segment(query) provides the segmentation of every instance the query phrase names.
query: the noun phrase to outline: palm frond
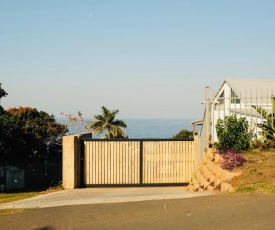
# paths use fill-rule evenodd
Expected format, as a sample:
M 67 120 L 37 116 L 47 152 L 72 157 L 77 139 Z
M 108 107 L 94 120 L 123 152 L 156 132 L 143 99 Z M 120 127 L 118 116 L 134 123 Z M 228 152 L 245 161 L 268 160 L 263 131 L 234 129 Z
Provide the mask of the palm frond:
M 102 111 L 102 114 L 93 116 L 97 120 L 95 121 L 90 123 L 90 127 L 95 134 L 99 134 L 106 130 L 109 132 L 105 135 L 111 138 L 115 138 L 119 136 L 127 137 L 125 136 L 127 136 L 123 129 L 121 128 L 127 128 L 127 126 L 124 121 L 115 119 L 116 115 L 118 114 L 119 110 L 114 110 L 112 111 L 103 106 L 101 107 Z
M 124 121 L 120 120 L 115 120 L 113 123 L 113 125 L 120 126 L 120 127 L 127 128 L 127 125 Z

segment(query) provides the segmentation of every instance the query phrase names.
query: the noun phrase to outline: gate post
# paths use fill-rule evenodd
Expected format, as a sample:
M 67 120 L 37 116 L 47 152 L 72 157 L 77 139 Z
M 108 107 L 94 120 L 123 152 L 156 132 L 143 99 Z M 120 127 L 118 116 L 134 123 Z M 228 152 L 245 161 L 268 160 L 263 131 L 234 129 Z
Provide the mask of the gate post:
M 80 153 L 79 154 L 80 147 L 79 149 L 80 140 L 79 142 L 80 136 L 78 135 L 70 135 L 68 136 L 63 136 L 62 143 L 62 183 L 64 188 L 66 189 L 70 189 L 77 188 L 80 186 L 79 175 L 79 171 Z

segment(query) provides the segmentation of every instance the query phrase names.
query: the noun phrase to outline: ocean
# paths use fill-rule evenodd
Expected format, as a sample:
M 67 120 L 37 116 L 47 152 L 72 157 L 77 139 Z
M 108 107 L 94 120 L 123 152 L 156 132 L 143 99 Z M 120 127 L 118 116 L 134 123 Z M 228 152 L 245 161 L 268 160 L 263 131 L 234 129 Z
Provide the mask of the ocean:
M 183 129 L 192 130 L 191 121 L 193 121 L 193 119 L 121 119 L 127 124 L 127 128 L 125 129 L 124 130 L 130 139 L 139 138 L 171 138 Z M 69 133 L 75 133 L 74 129 L 71 127 L 69 127 Z M 103 137 L 105 133 L 103 134 L 92 137 L 95 138 L 101 138 Z

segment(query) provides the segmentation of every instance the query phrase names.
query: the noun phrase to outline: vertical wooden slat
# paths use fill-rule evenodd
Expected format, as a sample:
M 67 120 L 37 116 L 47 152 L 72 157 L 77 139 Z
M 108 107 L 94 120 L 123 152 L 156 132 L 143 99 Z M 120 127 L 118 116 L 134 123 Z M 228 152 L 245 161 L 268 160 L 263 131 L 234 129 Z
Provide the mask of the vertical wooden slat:
M 180 172 L 181 168 L 180 165 L 181 167 L 180 155 L 181 157 L 182 153 L 180 150 L 180 146 L 181 142 L 177 142 L 177 154 L 178 152 L 177 157 L 177 183 L 179 183 L 181 178 L 180 179 L 181 174 Z
M 99 147 L 97 148 L 99 148 L 95 156 L 95 179 L 94 183 L 97 184 L 98 184 L 99 170 L 99 158 L 98 160 L 101 150 L 102 152 L 101 143 L 99 143 Z
M 84 160 L 85 158 L 84 163 L 84 184 L 89 184 L 88 181 L 89 176 L 88 175 L 88 166 L 87 168 L 88 164 L 88 148 L 87 144 L 89 143 L 85 142 L 84 143 Z
M 90 173 L 91 179 L 91 183 L 94 184 L 94 179 L 95 175 L 94 168 L 94 157 L 96 153 L 96 149 L 97 150 L 95 145 L 97 144 L 95 143 L 93 143 L 92 146 L 92 152 L 90 154 L 90 163 L 91 161 L 90 165 L 91 169 L 91 175 Z
M 165 172 L 166 167 L 165 156 L 165 142 L 161 142 L 161 152 L 162 158 L 161 156 L 162 160 L 162 166 L 161 171 L 162 169 L 162 173 L 161 178 L 162 176 L 161 182 L 163 183 L 165 182 L 166 170 Z
M 94 168 L 94 172 L 92 169 L 92 173 L 94 173 L 97 175 L 91 175 L 92 177 L 90 178 L 94 177 L 94 180 L 92 180 L 93 184 L 98 184 L 100 179 L 99 180 L 100 176 L 99 166 L 98 161 L 99 163 L 99 157 L 101 150 L 102 152 L 101 147 L 100 145 L 95 145 L 98 144 L 94 142 L 93 144 L 92 142 L 91 148 L 92 152 L 91 156 L 95 157 L 90 160 L 95 161 L 90 165 L 95 165 L 93 166 Z
M 151 142 L 148 144 L 150 145 L 148 157 L 149 157 L 147 161 L 148 166 L 149 170 L 148 181 L 148 183 L 152 183 L 154 181 L 152 180 L 153 174 L 153 161 L 152 163 L 153 159 L 154 144 L 155 143 Z
M 89 168 L 88 169 L 89 161 L 88 150 L 88 146 L 86 146 L 90 143 L 84 142 L 84 160 L 85 158 L 84 165 L 84 184 L 89 184 L 89 176 L 88 172 Z
M 101 178 L 101 184 L 104 184 L 105 182 L 105 166 L 106 168 L 105 161 L 105 152 L 107 151 L 106 147 L 107 148 L 106 144 L 108 143 L 103 143 L 102 146 L 103 144 L 102 153 L 102 161 L 101 166 L 102 164 L 102 168 L 101 175 L 102 173 Z
M 129 176 L 129 150 L 131 142 L 128 142 L 127 144 L 126 153 L 126 157 L 125 159 L 126 163 L 126 167 L 125 180 L 125 184 L 128 184 Z
M 151 173 L 150 178 L 150 183 L 153 183 L 154 181 L 154 165 L 155 149 L 155 142 L 151 142 L 151 150 L 150 148 L 151 152 L 150 157 L 151 157 L 150 162 L 150 166 L 151 170 L 150 175 Z
M 155 167 L 155 179 L 156 183 L 160 183 L 159 180 L 160 179 L 159 174 L 159 163 L 160 155 L 159 142 L 155 143 L 156 145 L 156 152 Z
M 130 142 L 129 144 L 128 155 L 127 153 L 128 157 L 128 173 L 127 171 L 128 177 L 128 182 L 126 183 L 131 184 L 132 180 L 131 182 L 131 161 L 132 157 L 131 159 L 133 148 L 133 142 Z
M 190 151 L 191 145 L 191 144 L 188 140 L 188 177 L 187 177 L 189 181 L 191 168 L 192 163 Z
M 194 145 L 194 140 L 192 143 L 190 140 L 190 146 L 191 146 L 189 154 L 190 154 L 191 158 L 191 168 L 190 166 L 191 170 L 189 172 L 189 176 L 188 180 L 189 182 L 192 177 L 192 174 L 194 170 L 195 158 L 194 150 L 195 152 Z
M 118 148 L 120 144 L 120 141 L 119 143 L 115 143 L 114 146 L 114 150 L 115 154 L 113 156 L 113 162 L 114 160 L 113 164 L 114 170 L 115 172 L 113 176 L 113 183 L 116 184 L 117 184 L 117 175 L 119 174 L 117 164 L 117 158 L 119 153 Z
M 141 165 L 140 158 L 140 151 L 141 145 L 140 147 L 140 142 L 137 142 L 136 145 L 137 149 L 135 161 L 136 163 L 136 168 L 135 172 L 136 170 L 135 179 L 136 183 L 140 183 L 140 177 L 139 179 L 140 171 L 140 163 Z
M 173 157 L 173 142 L 167 142 L 169 147 L 168 155 L 169 161 L 169 176 L 168 183 L 172 183 L 173 181 L 173 161 L 172 163 Z
M 137 183 L 136 179 L 137 165 L 137 160 L 138 146 L 136 141 L 134 144 L 135 153 L 134 151 L 134 153 L 132 161 L 133 161 L 133 168 L 132 172 L 133 180 L 133 184 L 136 184 Z
M 148 152 L 147 147 L 148 143 L 147 145 L 148 142 L 144 141 L 143 144 L 143 170 L 142 174 L 143 178 L 143 183 L 148 183 L 147 179 L 149 171 L 148 170 L 147 162 Z
M 146 180 L 146 176 L 148 175 L 147 171 L 147 167 L 145 162 L 146 162 L 147 153 L 146 144 L 148 142 L 144 141 L 143 144 L 142 148 L 143 148 L 142 152 L 143 152 L 142 164 L 143 166 L 141 174 L 142 172 L 142 179 L 143 183 L 144 183 L 148 182 Z
M 169 176 L 169 171 L 168 166 L 169 168 L 168 164 L 169 166 L 169 161 L 167 151 L 168 153 L 168 144 L 166 140 L 164 143 L 164 148 L 165 164 L 165 173 L 164 182 L 167 183 L 167 180 Z
M 98 182 L 98 178 L 97 180 L 98 176 L 98 156 L 102 150 L 101 151 L 102 147 L 101 149 L 101 143 L 97 143 L 96 148 L 96 154 L 94 156 L 94 170 L 95 174 L 94 179 L 94 184 L 97 184 Z
M 122 175 L 123 177 L 122 173 L 123 175 L 122 164 L 123 166 L 122 157 L 122 150 L 123 150 L 122 148 L 124 144 L 122 141 L 121 144 L 119 147 L 119 182 L 117 183 L 122 184 Z
M 169 164 L 169 144 L 166 140 L 165 143 L 165 150 L 166 166 L 166 179 L 165 177 L 166 183 L 169 183 L 169 175 L 170 171 Z
M 104 143 L 101 143 L 101 150 L 99 154 L 98 155 L 98 175 L 99 173 L 98 178 L 98 184 L 101 184 L 102 182 L 102 157 L 104 150 Z
M 103 175 L 104 173 L 103 178 L 103 184 L 107 184 L 107 180 L 108 174 L 107 176 L 108 168 L 107 170 L 108 165 L 107 164 L 108 148 L 108 142 L 104 142 L 104 162 L 103 160 L 104 164 L 104 170 Z
M 126 141 L 122 147 L 122 179 L 121 183 L 124 184 L 125 184 L 125 151 L 127 142 L 126 144 Z
M 186 180 L 186 167 L 187 169 L 186 165 L 187 167 L 186 160 L 186 154 L 187 156 L 186 148 L 186 142 L 184 142 L 182 147 L 183 151 L 184 155 L 183 153 L 182 160 L 182 176 L 183 180 Z
M 150 142 L 150 152 L 149 157 L 150 157 L 148 162 L 146 163 L 149 164 L 150 172 L 149 178 L 147 179 L 149 179 L 149 183 L 153 183 L 153 179 L 154 173 L 153 171 L 154 169 L 153 165 L 154 161 L 153 163 L 154 157 L 154 142 Z
M 110 164 L 109 181 L 110 184 L 113 184 L 113 177 L 114 173 L 113 160 L 115 152 L 114 147 L 113 149 L 114 145 L 113 147 L 114 142 L 110 142 L 110 150 L 109 152 Z
M 171 179 L 173 183 L 176 183 L 177 179 L 176 174 L 176 142 L 172 142 L 172 160 L 171 158 L 172 164 L 172 176 L 171 174 L 172 178 Z
M 135 168 L 135 164 L 134 159 L 135 161 L 136 147 L 136 142 L 133 142 L 132 145 L 133 150 L 131 152 L 131 184 L 134 184 L 135 182 L 134 178 L 135 176 L 134 177 L 135 173 L 134 172 Z

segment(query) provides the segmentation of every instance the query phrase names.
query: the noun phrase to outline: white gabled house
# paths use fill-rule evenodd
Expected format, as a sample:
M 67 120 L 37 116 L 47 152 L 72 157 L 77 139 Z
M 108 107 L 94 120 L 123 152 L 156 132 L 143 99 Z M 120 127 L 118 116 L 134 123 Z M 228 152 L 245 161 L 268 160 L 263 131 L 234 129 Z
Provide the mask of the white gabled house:
M 251 106 L 261 107 L 269 113 L 274 112 L 274 99 L 273 99 L 275 92 L 275 80 L 271 79 L 225 79 L 218 91 L 211 102 L 211 118 L 212 124 L 211 128 L 212 142 L 216 142 L 217 140 L 216 131 L 215 127 L 219 118 L 223 119 L 226 116 L 230 115 L 235 114 L 239 117 L 245 117 L 249 124 L 250 130 L 255 134 L 259 132 L 259 129 L 256 125 L 256 123 L 266 123 L 266 119 Z

